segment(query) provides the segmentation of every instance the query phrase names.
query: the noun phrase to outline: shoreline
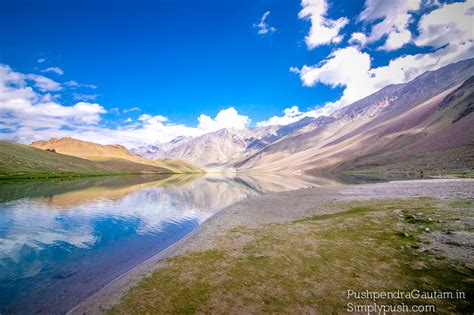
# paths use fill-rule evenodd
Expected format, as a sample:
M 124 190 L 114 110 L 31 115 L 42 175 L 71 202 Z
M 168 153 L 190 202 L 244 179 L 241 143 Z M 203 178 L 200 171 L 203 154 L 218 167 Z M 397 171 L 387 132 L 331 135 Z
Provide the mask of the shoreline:
M 474 198 L 474 179 L 424 179 L 426 180 L 397 181 L 376 184 L 350 185 L 335 187 L 330 186 L 311 188 L 275 193 L 270 193 L 246 199 L 222 209 L 180 240 L 112 281 L 96 293 L 81 302 L 70 310 L 67 314 L 100 314 L 120 301 L 121 297 L 132 287 L 136 285 L 145 277 L 166 264 L 165 259 L 191 251 L 196 251 L 209 247 L 216 238 L 231 227 L 253 227 L 267 224 L 284 223 L 314 215 L 328 214 L 338 212 L 330 203 L 354 200 L 394 199 L 424 197 L 447 198 Z

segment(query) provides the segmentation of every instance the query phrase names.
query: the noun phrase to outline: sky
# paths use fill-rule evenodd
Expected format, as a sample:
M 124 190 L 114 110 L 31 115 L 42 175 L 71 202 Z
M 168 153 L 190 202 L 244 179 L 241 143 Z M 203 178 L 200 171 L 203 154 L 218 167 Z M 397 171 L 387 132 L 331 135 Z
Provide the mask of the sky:
M 28 144 L 33 141 L 66 136 L 107 144 L 118 143 L 131 147 L 167 142 L 179 136 L 197 136 L 224 128 L 240 129 L 291 123 L 305 117 L 327 115 L 388 85 L 407 82 L 424 72 L 474 56 L 474 0 L 456 1 L 414 0 L 363 0 L 343 1 L 321 0 L 141 0 L 135 1 L 79 0 L 0 0 L 0 138 Z

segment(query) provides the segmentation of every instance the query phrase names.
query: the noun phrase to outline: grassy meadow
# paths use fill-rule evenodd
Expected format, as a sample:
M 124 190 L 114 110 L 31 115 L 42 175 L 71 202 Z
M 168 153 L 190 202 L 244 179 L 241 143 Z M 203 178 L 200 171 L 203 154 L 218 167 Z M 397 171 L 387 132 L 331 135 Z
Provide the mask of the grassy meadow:
M 463 291 L 471 298 L 474 293 L 474 272 L 471 262 L 462 259 L 462 254 L 466 249 L 459 244 L 452 245 L 460 251 L 451 258 L 431 246 L 439 236 L 472 231 L 474 201 L 462 199 L 453 201 L 424 198 L 413 199 L 342 203 L 334 204 L 341 211 L 333 214 L 310 217 L 285 224 L 273 224 L 255 228 L 231 228 L 224 236 L 216 240 L 212 248 L 197 252 L 191 252 L 169 259 L 166 264 L 129 291 L 117 306 L 110 310 L 109 314 L 130 314 L 173 313 L 177 314 L 210 313 L 274 313 L 345 312 L 349 302 L 371 304 L 371 300 L 351 300 L 346 297 L 347 290 L 364 291 L 418 290 L 423 291 Z M 474 310 L 473 300 L 468 298 L 457 300 L 449 299 L 427 300 L 378 300 L 377 303 L 392 304 L 433 304 L 439 312 L 466 312 Z

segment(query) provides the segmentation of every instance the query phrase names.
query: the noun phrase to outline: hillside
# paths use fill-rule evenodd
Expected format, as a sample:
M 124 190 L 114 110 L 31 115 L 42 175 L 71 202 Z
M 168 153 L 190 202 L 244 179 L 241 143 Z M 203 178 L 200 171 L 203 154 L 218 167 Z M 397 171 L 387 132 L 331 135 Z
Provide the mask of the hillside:
M 372 173 L 396 174 L 405 173 L 416 175 L 430 175 L 449 173 L 467 174 L 474 166 L 474 115 L 472 115 L 474 99 L 474 76 L 467 80 L 458 88 L 441 94 L 418 106 L 383 126 L 374 129 L 371 135 L 365 139 L 366 151 L 355 159 L 351 159 L 340 164 L 337 168 L 357 174 Z M 382 140 L 377 140 L 376 136 Z
M 0 141 L 0 179 L 13 178 L 59 177 L 66 176 L 91 175 L 112 174 L 118 173 L 118 171 L 95 162 L 79 158 L 33 148 L 29 146 L 6 141 Z
M 123 146 L 119 145 L 103 145 L 91 142 L 83 141 L 76 139 L 67 137 L 58 139 L 54 138 L 47 141 L 37 141 L 32 143 L 31 146 L 43 150 L 53 150 L 58 153 L 77 157 L 99 163 L 100 165 L 124 172 L 135 173 L 198 173 L 202 171 L 183 161 L 173 160 L 153 160 L 142 157 L 131 152 Z
M 191 139 L 180 139 L 174 144 L 166 144 L 155 154 L 162 157 L 183 159 L 203 168 L 214 170 L 230 169 L 240 171 L 280 171 L 285 170 L 318 174 L 360 172 L 377 172 L 397 176 L 420 176 L 421 170 L 432 174 L 463 173 L 474 166 L 472 160 L 473 153 L 472 92 L 472 75 L 474 71 L 474 59 L 467 59 L 423 74 L 408 83 L 388 86 L 327 116 L 305 118 L 285 126 L 271 126 L 241 130 L 224 129 Z
M 316 174 L 350 172 L 363 174 L 367 172 L 389 174 L 400 176 L 416 176 L 432 174 L 463 173 L 474 167 L 474 125 L 472 111 L 473 87 L 471 75 L 474 71 L 474 60 L 470 59 L 446 66 L 436 71 L 428 72 L 408 83 L 387 87 L 372 95 L 331 114 L 333 120 L 309 131 L 286 137 L 267 146 L 258 152 L 233 165 L 240 170 L 278 170 L 287 169 L 310 172 Z

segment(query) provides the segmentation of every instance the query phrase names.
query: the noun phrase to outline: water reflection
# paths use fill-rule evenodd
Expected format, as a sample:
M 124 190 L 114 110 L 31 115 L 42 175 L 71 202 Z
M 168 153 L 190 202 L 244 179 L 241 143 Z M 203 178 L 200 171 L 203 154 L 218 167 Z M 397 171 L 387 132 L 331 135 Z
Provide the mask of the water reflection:
M 21 313 L 63 313 L 82 299 L 95 292 L 112 279 L 180 239 L 220 209 L 243 199 L 266 192 L 296 189 L 314 185 L 313 181 L 303 177 L 292 178 L 273 175 L 261 176 L 220 174 L 201 176 L 178 175 L 172 176 L 128 176 L 12 183 L 0 185 L 0 313 L 16 312 Z

